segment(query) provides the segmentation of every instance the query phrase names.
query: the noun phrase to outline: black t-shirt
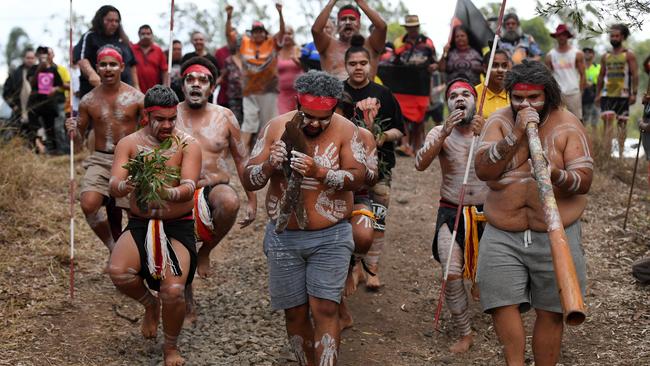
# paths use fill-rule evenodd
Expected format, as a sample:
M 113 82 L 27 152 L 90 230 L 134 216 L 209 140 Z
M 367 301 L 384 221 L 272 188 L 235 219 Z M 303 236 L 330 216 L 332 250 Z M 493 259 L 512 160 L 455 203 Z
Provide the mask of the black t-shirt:
M 101 35 L 93 31 L 89 31 L 83 35 L 81 39 L 74 48 L 73 53 L 73 61 L 76 63 L 83 59 L 87 59 L 92 67 L 96 70 L 97 56 L 98 50 L 105 45 L 110 44 L 120 49 L 122 53 L 123 61 L 125 65 L 125 69 L 121 75 L 121 80 L 129 85 L 133 85 L 130 69 L 132 66 L 136 65 L 136 61 L 129 45 L 121 41 L 119 35 L 107 36 Z M 80 96 L 82 97 L 93 89 L 86 76 L 81 73 L 80 80 Z
M 398 103 L 389 89 L 371 81 L 369 84 L 362 88 L 356 89 L 349 85 L 347 81 L 343 83 L 345 91 L 349 93 L 355 103 L 370 97 L 377 98 L 381 104 L 376 121 L 389 119 L 381 124 L 382 131 L 386 131 L 390 129 L 395 128 L 404 133 L 404 123 L 402 113 Z M 394 149 L 394 142 L 385 142 L 382 146 L 378 148 L 378 158 L 380 164 L 386 164 L 388 170 L 392 169 L 396 164 Z M 380 171 L 380 179 L 385 176 Z M 361 116 L 360 110 L 356 113 Z
M 62 94 L 59 92 L 53 95 L 48 94 L 53 91 L 64 85 L 62 79 L 60 76 L 56 65 L 53 65 L 39 70 L 38 66 L 33 66 L 27 73 L 27 77 L 30 82 L 32 90 L 29 99 L 29 104 L 33 106 L 34 105 L 43 106 L 47 103 L 47 107 L 55 107 L 56 103 L 60 101 L 59 98 Z

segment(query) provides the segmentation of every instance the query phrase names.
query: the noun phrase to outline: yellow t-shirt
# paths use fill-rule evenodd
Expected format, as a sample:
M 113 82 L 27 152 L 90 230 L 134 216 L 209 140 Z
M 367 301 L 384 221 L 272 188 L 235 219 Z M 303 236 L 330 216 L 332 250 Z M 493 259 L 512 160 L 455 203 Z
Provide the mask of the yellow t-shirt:
M 492 113 L 501 108 L 510 106 L 510 100 L 508 94 L 504 88 L 498 95 L 494 93 L 488 88 L 486 92 L 486 95 L 483 107 L 483 116 L 486 120 Z M 481 95 L 484 87 L 483 82 L 475 87 L 477 94 L 477 98 L 476 107 L 478 113 L 479 104 Z

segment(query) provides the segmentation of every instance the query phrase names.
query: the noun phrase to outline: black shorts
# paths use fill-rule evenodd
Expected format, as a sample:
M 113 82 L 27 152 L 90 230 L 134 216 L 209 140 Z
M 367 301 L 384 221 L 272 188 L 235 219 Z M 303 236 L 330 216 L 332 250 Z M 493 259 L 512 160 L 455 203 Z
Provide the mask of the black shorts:
M 601 97 L 601 114 L 609 111 L 613 111 L 617 116 L 629 115 L 629 98 L 613 97 Z
M 179 219 L 177 220 L 166 220 L 162 223 L 166 234 L 169 238 L 177 239 L 188 251 L 190 255 L 190 265 L 186 285 L 191 285 L 197 265 L 197 258 L 196 241 L 194 229 L 194 219 Z M 138 274 L 146 280 L 148 286 L 151 290 L 160 291 L 160 280 L 154 279 L 148 269 L 147 254 L 145 247 L 149 219 L 136 217 L 130 217 L 125 232 L 130 231 L 138 249 L 141 268 Z M 172 255 L 172 261 L 177 260 Z M 178 267 L 181 271 L 185 269 Z

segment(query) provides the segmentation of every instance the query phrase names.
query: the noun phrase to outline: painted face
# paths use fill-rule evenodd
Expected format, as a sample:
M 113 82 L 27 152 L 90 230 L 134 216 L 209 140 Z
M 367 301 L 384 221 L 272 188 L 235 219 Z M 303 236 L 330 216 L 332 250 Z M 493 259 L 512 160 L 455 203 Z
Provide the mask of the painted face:
M 333 111 L 323 111 L 304 108 L 301 105 L 300 110 L 304 115 L 304 119 L 301 127 L 305 135 L 313 138 L 321 134 L 330 125 L 333 114 Z
M 150 132 L 151 136 L 155 137 L 159 141 L 163 141 L 168 138 L 171 137 L 176 124 L 177 112 L 176 107 L 171 109 L 163 109 L 154 111 L 149 113 L 149 122 Z
M 504 80 L 506 72 L 511 69 L 511 64 L 508 58 L 503 54 L 499 53 L 495 53 L 492 67 L 490 77 L 490 82 L 496 82 L 502 84 Z M 486 67 L 486 73 L 487 71 L 487 65 Z
M 208 101 L 209 96 L 211 92 L 210 77 L 206 74 L 198 72 L 191 72 L 184 77 L 183 88 L 185 98 L 190 108 L 197 109 L 203 107 Z
M 366 83 L 369 78 L 370 70 L 370 62 L 368 56 L 365 52 L 358 52 L 350 54 L 345 66 L 351 83 L 354 85 L 358 85 Z
M 144 46 L 147 46 L 151 44 L 153 40 L 153 34 L 151 29 L 143 28 L 138 34 L 140 40 L 140 44 Z
M 116 33 L 119 28 L 120 24 L 120 18 L 117 12 L 111 11 L 104 16 L 103 20 L 103 24 L 105 32 L 106 35 L 110 36 Z
M 31 51 L 27 52 L 26 52 L 23 58 L 23 62 L 27 68 L 32 67 L 36 62 L 36 57 L 35 52 Z
M 548 109 L 545 102 L 545 92 L 542 90 L 531 90 L 527 91 L 523 90 L 513 90 L 511 93 L 511 106 L 515 119 L 518 112 L 524 108 L 531 107 L 538 111 L 540 119 L 540 121 L 544 121 L 546 116 L 548 113 Z
M 124 68 L 124 64 L 115 58 L 111 56 L 105 56 L 97 61 L 97 71 L 101 79 L 101 82 L 105 84 L 112 84 L 119 83 L 121 74 Z
M 471 90 L 464 87 L 458 87 L 450 92 L 447 101 L 449 111 L 462 110 L 464 111 L 463 121 L 459 125 L 464 125 L 469 124 L 474 115 L 476 107 L 476 99 L 473 94 Z
M 610 43 L 613 47 L 617 48 L 621 46 L 624 39 L 622 38 L 624 38 L 620 30 L 616 29 L 612 29 L 610 32 Z
M 191 42 L 194 47 L 196 52 L 202 52 L 205 46 L 205 38 L 203 34 L 201 33 L 196 33 L 191 37 Z
M 360 22 L 359 18 L 354 15 L 345 15 L 339 18 L 337 24 L 337 30 L 339 34 L 339 38 L 343 40 L 348 40 L 354 35 L 358 33 L 360 28 Z

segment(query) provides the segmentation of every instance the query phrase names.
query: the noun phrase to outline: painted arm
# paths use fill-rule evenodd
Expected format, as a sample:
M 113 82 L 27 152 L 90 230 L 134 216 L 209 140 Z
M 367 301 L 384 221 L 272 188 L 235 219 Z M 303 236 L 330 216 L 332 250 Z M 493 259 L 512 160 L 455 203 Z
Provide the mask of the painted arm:
M 416 154 L 415 167 L 418 171 L 422 171 L 426 170 L 439 154 L 441 151 L 444 144 L 444 141 L 448 135 L 443 132 L 443 127 L 434 127 L 427 135 L 423 147 L 418 150 Z
M 283 164 L 287 159 L 286 145 L 280 140 L 280 136 L 276 136 L 274 141 L 274 135 L 270 132 L 277 132 L 277 127 L 272 126 L 271 120 L 264 133 L 262 138 L 258 140 L 248 161 L 241 181 L 243 188 L 248 191 L 256 191 L 263 188 L 275 171 L 281 169 Z
M 128 170 L 122 167 L 129 161 L 132 144 L 128 141 L 131 140 L 127 137 L 120 140 L 117 145 L 114 152 L 114 158 L 111 171 L 111 176 L 109 182 L 109 192 L 111 196 L 118 198 L 126 196 L 134 190 L 135 186 L 128 181 Z
M 332 38 L 329 34 L 325 33 L 325 27 L 335 4 L 336 4 L 337 0 L 330 0 L 315 20 L 312 26 L 311 31 L 315 45 L 317 49 L 320 54 L 324 54 L 326 51 L 330 43 Z
M 551 182 L 562 192 L 570 194 L 585 194 L 589 191 L 593 175 L 593 160 L 590 154 L 591 149 L 588 136 L 582 132 L 579 134 L 574 133 L 568 136 L 566 145 L 563 153 L 564 169 L 554 168 L 551 169 Z
M 196 182 L 198 181 L 201 169 L 202 154 L 199 146 L 195 141 L 190 142 L 183 148 L 182 153 L 181 178 L 178 186 L 174 187 L 162 187 L 161 197 L 166 200 L 172 202 L 185 202 L 193 199 L 194 192 L 196 188 Z
M 82 98 L 79 107 L 79 115 L 76 117 L 71 117 L 66 119 L 65 125 L 67 133 L 73 135 L 75 151 L 75 153 L 81 151 L 82 147 L 83 138 L 85 135 L 85 131 L 89 123 L 90 117 L 88 111 L 88 104 L 86 98 Z
M 387 34 L 387 25 L 379 13 L 373 9 L 367 4 L 366 0 L 356 0 L 356 2 L 359 7 L 366 15 L 374 26 L 374 28 L 368 39 L 370 45 L 374 51 L 380 54 L 382 53 L 385 47 L 386 38 Z

